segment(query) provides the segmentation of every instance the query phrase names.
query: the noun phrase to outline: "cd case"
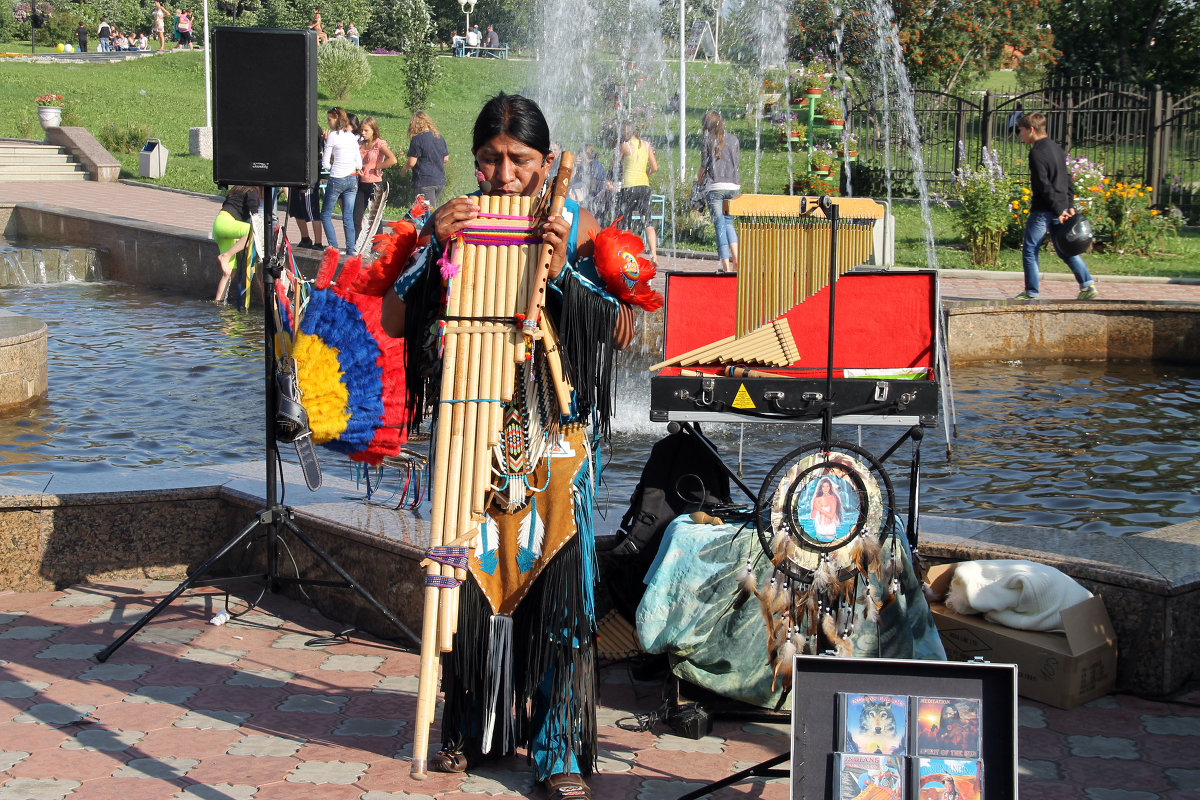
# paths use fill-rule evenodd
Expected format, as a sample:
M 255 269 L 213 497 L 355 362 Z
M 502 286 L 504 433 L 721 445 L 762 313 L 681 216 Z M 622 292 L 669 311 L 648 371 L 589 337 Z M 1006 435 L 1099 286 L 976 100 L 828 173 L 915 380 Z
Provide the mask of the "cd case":
M 915 756 L 909 759 L 914 793 L 923 800 L 983 800 L 983 762 L 978 760 Z
M 833 763 L 833 790 L 831 796 L 834 800 L 905 800 L 905 789 L 904 758 L 899 756 L 849 753 L 832 753 Z
M 908 745 L 909 727 L 908 717 L 909 699 L 907 695 L 843 692 L 838 693 L 837 724 L 838 737 L 835 743 L 835 750 L 846 753 L 893 755 L 906 755 L 909 751 Z
M 911 700 L 911 730 L 912 754 L 920 756 L 977 759 L 981 758 L 981 700 L 976 698 L 913 696 Z

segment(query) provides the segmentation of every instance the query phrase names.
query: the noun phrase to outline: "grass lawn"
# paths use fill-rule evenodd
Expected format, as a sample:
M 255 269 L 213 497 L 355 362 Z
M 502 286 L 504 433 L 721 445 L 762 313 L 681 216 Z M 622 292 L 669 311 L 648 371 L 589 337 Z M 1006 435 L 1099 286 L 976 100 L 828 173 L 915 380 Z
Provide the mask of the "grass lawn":
M 33 98 L 44 93 L 59 93 L 68 100 L 64 123 L 82 125 L 97 135 L 107 123 L 137 133 L 128 152 L 116 152 L 124 178 L 138 178 L 138 151 L 144 138 L 159 138 L 170 153 L 164 178 L 144 182 L 212 194 L 219 190 L 212 181 L 212 162 L 187 154 L 189 129 L 205 124 L 203 54 L 194 50 L 114 63 L 29 63 L 16 59 L 0 60 L 0 106 L 17 111 L 0 117 L 0 137 L 20 137 L 20 117 L 35 128 L 24 133 L 40 139 Z M 527 92 L 536 66 L 530 61 L 441 58 L 444 76 L 434 91 L 429 109 L 450 149 L 447 196 L 467 192 L 475 188 L 470 148 L 471 127 L 481 105 L 497 91 Z M 742 189 L 753 192 L 755 121 L 745 116 L 746 105 L 755 101 L 758 89 L 743 71 L 729 65 L 692 64 L 688 72 L 687 140 L 689 183 L 698 166 L 700 117 L 707 108 L 718 108 L 742 143 Z M 409 112 L 403 105 L 402 58 L 395 56 L 370 56 L 372 81 L 339 103 L 362 117 L 376 116 L 382 134 L 403 161 Z M 1131 274 L 1200 277 L 1200 233 L 1188 231 L 1172 244 L 1172 253 L 1151 259 L 1095 254 L 1088 258 L 1089 268 L 1098 274 Z M 678 124 L 664 109 L 653 125 L 661 169 L 654 177 L 656 191 L 679 197 L 686 193 L 686 184 L 671 184 L 678 171 L 678 155 L 672 152 Z M 789 153 L 780 149 L 774 132 L 766 127 L 761 131 L 762 151 L 757 163 L 758 193 L 779 194 L 787 192 Z M 923 229 L 916 205 L 897 204 L 897 262 L 906 265 L 924 265 Z M 949 211 L 937 207 L 932 213 L 940 267 L 970 267 Z M 680 247 L 715 250 L 711 223 L 705 214 L 678 213 L 676 229 Z M 399 217 L 412 196 L 409 180 L 389 173 L 393 199 L 390 217 Z M 1001 269 L 1020 271 L 1020 252 L 1006 248 L 1001 254 Z M 673 62 L 661 74 L 669 87 L 678 83 Z M 1057 259 L 1046 258 L 1042 266 L 1051 271 L 1067 270 Z M 263 107 L 251 113 L 270 114 L 271 97 L 263 97 Z M 22 51 L 19 41 L 0 45 L 0 50 Z M 336 103 L 324 94 L 318 99 L 321 110 Z M 800 170 L 801 155 L 792 154 L 793 170 Z
M 166 172 L 161 180 L 141 179 L 148 183 L 207 193 L 219 192 L 212 179 L 212 161 L 188 155 L 188 129 L 205 125 L 203 53 L 194 50 L 108 64 L 26 63 L 15 60 L 0 65 L 0 106 L 11 109 L 28 108 L 37 128 L 33 98 L 48 91 L 62 95 L 68 100 L 64 123 L 86 126 L 97 137 L 105 123 L 113 122 L 119 127 L 140 126 L 146 138 L 160 139 L 169 152 Z M 474 189 L 473 168 L 469 154 L 471 126 L 484 100 L 501 90 L 515 93 L 528 85 L 531 63 L 486 59 L 441 59 L 448 77 L 440 82 L 429 108 L 452 153 L 448 171 L 448 192 L 460 193 Z M 406 131 L 410 114 L 402 104 L 402 60 L 394 56 L 370 56 L 373 77 L 367 86 L 345 98 L 340 104 L 362 117 L 375 116 L 382 134 L 401 158 L 407 147 Z M 114 152 L 122 164 L 122 178 L 137 178 L 140 142 L 129 152 Z M 0 116 L 0 136 L 19 136 L 16 114 Z M 262 108 L 250 113 L 270 114 L 271 97 L 264 95 Z M 391 180 L 394 195 L 406 195 L 408 187 Z M 335 104 L 334 99 L 321 95 L 318 103 L 322 110 Z
M 1151 258 L 1094 252 L 1085 257 L 1090 272 L 1097 275 L 1137 275 L 1146 276 L 1200 278 L 1200 228 L 1180 229 L 1179 237 L 1168 242 L 1169 251 Z M 925 234 L 919 206 L 914 203 L 896 203 L 893 212 L 896 219 L 896 262 L 902 266 L 925 266 Z M 940 207 L 932 209 L 934 239 L 937 247 L 938 266 L 942 268 L 979 269 L 970 264 L 969 257 L 950 211 Z M 1002 248 L 999 257 L 999 270 L 1022 272 L 1020 249 Z M 1044 251 L 1039 260 L 1042 271 L 1069 274 L 1070 270 L 1052 252 Z

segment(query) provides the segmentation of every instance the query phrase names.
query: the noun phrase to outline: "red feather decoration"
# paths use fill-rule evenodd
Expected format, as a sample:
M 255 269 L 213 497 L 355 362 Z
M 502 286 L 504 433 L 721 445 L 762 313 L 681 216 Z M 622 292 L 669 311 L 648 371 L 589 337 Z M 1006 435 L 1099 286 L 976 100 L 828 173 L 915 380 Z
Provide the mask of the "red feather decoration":
M 378 257 L 357 279 L 352 290 L 357 293 L 382 297 L 393 285 L 405 267 L 417 244 L 417 232 L 412 223 L 406 220 L 399 220 L 389 224 L 392 233 L 382 233 L 375 236 L 373 241 Z
M 598 273 L 609 292 L 623 302 L 640 307 L 649 312 L 658 311 L 663 305 L 663 296 L 649 286 L 656 273 L 655 264 L 639 255 L 645 249 L 641 238 L 631 232 L 618 230 L 614 224 L 594 235 L 595 262 Z
M 317 290 L 325 289 L 331 284 L 337 271 L 340 255 L 338 249 L 333 247 L 327 247 L 323 255 L 322 262 L 320 267 L 313 287 Z

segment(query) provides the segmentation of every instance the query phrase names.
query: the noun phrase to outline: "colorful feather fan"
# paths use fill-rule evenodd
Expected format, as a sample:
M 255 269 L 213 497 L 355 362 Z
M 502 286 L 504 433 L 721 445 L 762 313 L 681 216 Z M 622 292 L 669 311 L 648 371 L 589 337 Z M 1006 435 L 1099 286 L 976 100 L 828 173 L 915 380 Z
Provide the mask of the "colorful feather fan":
M 411 253 L 417 239 L 411 226 L 390 236 L 385 255 L 364 269 L 359 255 L 348 259 L 337 276 L 338 254 L 333 248 L 327 250 L 294 341 L 293 354 L 304 407 L 308 413 L 315 443 L 322 444 L 355 460 L 373 464 L 398 453 L 406 437 L 404 365 L 404 341 L 388 336 L 381 327 L 382 298 Z
M 623 302 L 640 307 L 649 312 L 658 311 L 663 305 L 663 296 L 649 286 L 656 273 L 655 265 L 650 261 L 641 257 L 644 247 L 642 240 L 633 232 L 618 230 L 614 223 L 593 236 L 595 252 L 594 258 L 597 271 L 609 292 Z

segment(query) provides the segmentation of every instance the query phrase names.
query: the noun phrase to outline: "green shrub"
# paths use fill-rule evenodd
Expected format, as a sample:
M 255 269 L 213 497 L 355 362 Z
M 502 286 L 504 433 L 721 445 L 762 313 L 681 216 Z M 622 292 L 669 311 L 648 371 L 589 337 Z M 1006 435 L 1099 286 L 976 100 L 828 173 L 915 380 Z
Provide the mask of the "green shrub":
M 118 124 L 110 120 L 105 122 L 97 135 L 98 141 L 111 153 L 132 153 L 139 152 L 147 139 L 151 137 L 151 132 L 148 127 L 136 122 Z
M 25 107 L 18 108 L 14 117 L 17 138 L 24 139 L 30 139 L 34 138 L 34 133 L 35 121 L 34 116 L 30 109 Z
M 331 38 L 318 47 L 317 57 L 318 67 L 318 81 L 326 93 L 340 102 L 352 91 L 366 85 L 371 78 L 371 69 L 365 50 L 346 39 Z
M 1092 217 L 1093 227 L 1102 234 L 1102 241 L 1108 250 L 1121 254 L 1146 256 L 1166 251 L 1167 239 L 1176 237 L 1181 216 L 1176 208 L 1165 213 L 1150 206 L 1151 187 L 1136 182 L 1126 183 L 1105 178 L 1096 190 Z
M 997 267 L 1002 237 L 1012 221 L 1015 182 L 1005 174 L 997 156 L 985 147 L 982 153 L 982 165 L 979 169 L 964 166 L 954 173 L 951 197 L 959 202 L 952 208 L 956 223 L 966 243 L 972 265 Z

